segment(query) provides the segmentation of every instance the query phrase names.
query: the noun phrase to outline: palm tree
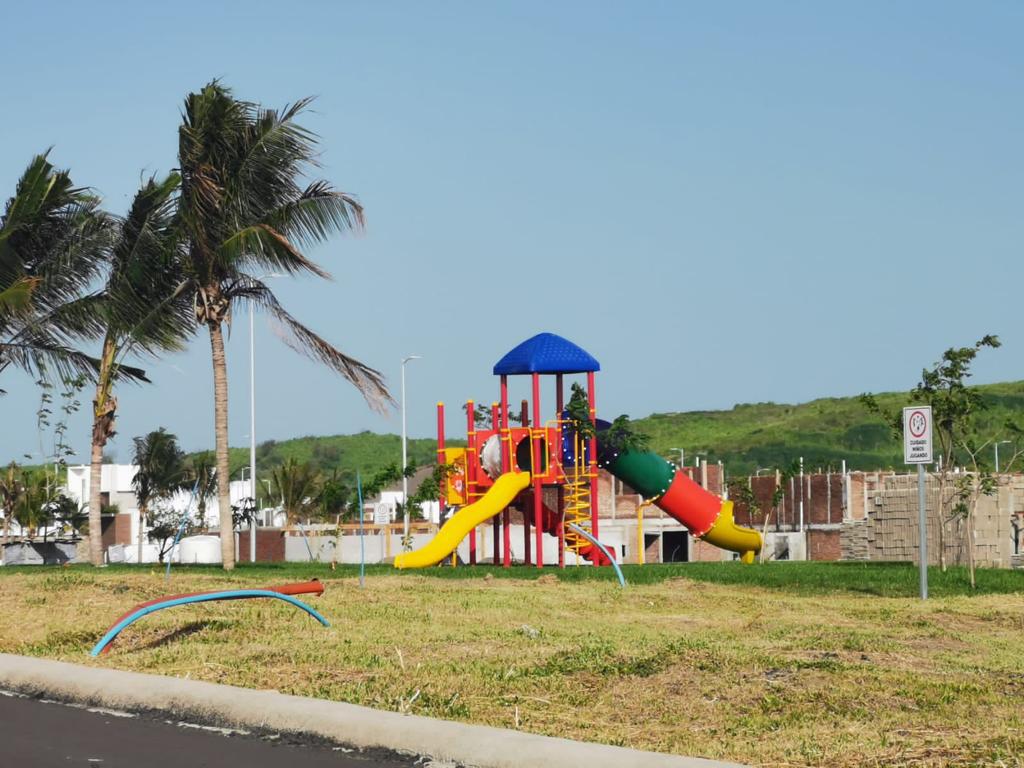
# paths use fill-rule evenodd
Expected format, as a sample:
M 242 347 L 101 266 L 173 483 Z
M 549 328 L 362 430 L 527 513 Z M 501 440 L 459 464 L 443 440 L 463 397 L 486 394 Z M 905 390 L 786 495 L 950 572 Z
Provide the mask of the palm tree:
M 197 516 L 201 525 L 205 526 L 207 501 L 216 495 L 218 486 L 216 478 L 215 459 L 208 451 L 193 456 L 187 461 L 186 470 L 186 481 L 185 485 L 193 487 L 197 506 Z
M 179 136 L 179 169 L 183 180 L 177 216 L 186 247 L 185 262 L 197 323 L 209 330 L 215 394 L 215 436 L 221 540 L 224 569 L 234 568 L 233 530 L 229 491 L 227 374 L 222 325 L 229 322 L 234 301 L 250 301 L 276 318 L 290 336 L 288 344 L 339 372 L 360 390 L 371 406 L 382 410 L 391 399 L 379 372 L 344 354 L 291 316 L 262 281 L 252 275 L 266 270 L 329 276 L 302 253 L 301 247 L 325 240 L 330 233 L 362 227 L 363 208 L 350 196 L 319 180 L 300 187 L 300 178 L 316 165 L 316 136 L 295 122 L 310 100 L 302 100 L 280 112 L 235 99 L 230 90 L 215 81 L 186 98 Z
M 133 462 L 138 468 L 132 483 L 138 505 L 139 519 L 138 562 L 142 561 L 143 521 L 148 519 L 150 506 L 153 502 L 170 496 L 187 482 L 187 473 L 184 461 L 184 455 L 178 446 L 176 436 L 161 428 L 140 437 L 135 437 L 133 441 L 135 446 Z
M 289 523 L 293 523 L 309 513 L 315 505 L 319 492 L 319 480 L 317 472 L 309 462 L 299 463 L 290 457 L 284 464 L 273 470 L 273 482 L 280 492 L 282 505 Z
M 34 538 L 39 528 L 48 525 L 52 517 L 51 505 L 55 500 L 55 494 L 44 472 L 31 472 L 22 470 L 22 491 L 14 508 L 13 518 L 18 523 L 22 533 L 23 541 L 28 541 Z
M 24 480 L 22 472 L 18 464 L 12 461 L 3 471 L 0 475 L 0 510 L 4 515 L 4 526 L 3 530 L 4 544 L 9 543 L 10 531 L 10 525 L 14 518 L 15 511 L 24 492 Z
M 71 346 L 74 339 L 101 332 L 96 319 L 87 305 L 78 302 L 103 265 L 110 232 L 110 219 L 99 210 L 99 199 L 83 188 L 75 188 L 67 171 L 55 170 L 45 154 L 34 157 L 17 184 L 15 195 L 8 200 L 0 220 L 0 372 L 12 364 L 37 376 L 49 372 L 68 378 L 85 373 L 94 376 L 99 362 Z M 138 374 L 126 368 L 121 374 Z
M 139 190 L 127 216 L 119 222 L 109 255 L 109 268 L 104 289 L 88 298 L 94 313 L 102 320 L 104 335 L 93 403 L 89 512 L 90 530 L 99 530 L 101 523 L 101 476 L 104 446 L 114 436 L 117 400 L 113 393 L 114 383 L 124 356 L 132 350 L 152 354 L 180 349 L 193 331 L 190 296 L 183 290 L 173 225 L 174 197 L 181 179 L 174 174 L 159 182 L 151 178 Z M 103 563 L 102 545 L 98 536 L 90 536 L 90 559 L 95 566 Z

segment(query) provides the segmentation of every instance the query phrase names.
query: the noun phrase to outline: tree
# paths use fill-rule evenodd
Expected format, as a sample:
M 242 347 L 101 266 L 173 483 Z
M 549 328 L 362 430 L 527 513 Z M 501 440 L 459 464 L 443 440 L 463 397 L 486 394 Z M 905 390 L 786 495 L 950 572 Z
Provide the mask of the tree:
M 979 445 L 972 437 L 976 416 L 988 406 L 981 392 L 967 384 L 971 367 L 979 352 L 985 348 L 997 348 L 1002 345 L 997 336 L 989 334 L 983 337 L 970 347 L 948 348 L 932 367 L 922 371 L 921 378 L 910 394 L 911 401 L 932 406 L 934 435 L 941 453 L 938 470 L 930 474 L 938 478 L 939 490 L 938 530 L 940 566 L 944 572 L 947 566 L 945 549 L 947 525 L 957 519 L 963 523 L 971 585 L 975 587 L 974 556 L 974 514 L 979 496 L 994 493 L 995 485 L 990 475 L 979 468 L 978 453 L 992 441 L 985 440 Z M 886 421 L 897 439 L 903 439 L 902 412 L 883 409 L 870 393 L 860 396 L 863 404 Z M 953 470 L 959 457 L 971 464 L 972 472 L 966 476 L 954 477 Z
M 283 508 L 289 523 L 293 523 L 304 517 L 308 517 L 311 510 L 315 508 L 319 492 L 317 472 L 308 462 L 299 463 L 291 457 L 284 464 L 273 471 L 273 481 L 280 494 Z
M 150 520 L 150 508 L 156 501 L 169 497 L 182 488 L 187 482 L 187 475 L 183 452 L 178 446 L 176 436 L 161 428 L 140 437 L 134 437 L 134 455 L 133 462 L 138 468 L 132 482 L 138 506 L 140 521 L 138 562 L 142 562 L 142 520 Z
M 316 165 L 317 137 L 295 121 L 310 102 L 306 98 L 278 112 L 236 99 L 229 90 L 216 81 L 186 98 L 179 134 L 179 165 L 182 181 L 177 220 L 185 247 L 185 273 L 194 303 L 196 323 L 209 331 L 214 383 L 215 436 L 223 563 L 225 570 L 234 567 L 234 548 L 229 491 L 227 374 L 222 325 L 229 323 L 235 301 L 250 302 L 271 314 L 280 323 L 290 345 L 341 374 L 361 391 L 371 406 L 382 410 L 391 400 L 380 373 L 335 348 L 288 313 L 265 283 L 253 275 L 265 270 L 328 277 L 327 273 L 303 254 L 302 247 L 324 241 L 330 233 L 362 227 L 363 209 L 355 199 L 319 180 L 300 187 L 300 178 Z
M 187 489 L 193 489 L 197 505 L 197 515 L 201 525 L 205 526 L 207 501 L 217 495 L 217 486 L 215 460 L 211 452 L 204 452 L 193 456 L 186 463 L 186 479 L 183 487 Z
M 173 174 L 160 182 L 150 178 L 136 194 L 128 215 L 117 223 L 108 256 L 109 267 L 104 288 L 86 300 L 104 329 L 93 407 L 91 439 L 90 496 L 88 504 L 91 530 L 99 530 L 101 518 L 101 475 L 104 447 L 115 434 L 117 402 L 113 389 L 124 356 L 134 350 L 152 355 L 181 348 L 185 339 L 194 331 L 190 298 L 182 289 L 181 268 L 173 225 L 174 196 L 178 188 L 179 176 Z M 102 543 L 97 535 L 90 538 L 90 559 L 95 566 L 103 563 Z
M 56 501 L 57 495 L 53 490 L 44 471 L 30 471 L 22 470 L 22 489 L 13 510 L 13 520 L 19 524 L 24 542 L 35 537 L 39 528 L 47 526 L 52 518 L 52 503 Z
M 12 461 L 3 471 L 0 475 L 0 510 L 4 515 L 4 528 L 3 532 L 5 545 L 10 541 L 10 525 L 14 518 L 15 509 L 18 507 L 21 497 L 24 493 L 24 481 L 21 469 L 17 463 Z
M 338 469 L 334 469 L 330 475 L 323 478 L 320 483 L 317 501 L 320 509 L 320 514 L 323 519 L 333 518 L 337 520 L 345 514 L 348 500 L 352 492 L 352 488 Z
M 39 377 L 47 373 L 69 378 L 82 374 L 95 375 L 99 362 L 71 345 L 76 339 L 96 336 L 100 331 L 95 317 L 80 301 L 102 267 L 111 229 L 110 219 L 100 211 L 98 198 L 86 189 L 75 187 L 67 171 L 56 170 L 48 161 L 47 154 L 35 156 L 19 180 L 14 196 L 7 201 L 0 223 L 0 372 L 12 365 Z M 134 369 L 125 368 L 121 375 L 138 374 Z

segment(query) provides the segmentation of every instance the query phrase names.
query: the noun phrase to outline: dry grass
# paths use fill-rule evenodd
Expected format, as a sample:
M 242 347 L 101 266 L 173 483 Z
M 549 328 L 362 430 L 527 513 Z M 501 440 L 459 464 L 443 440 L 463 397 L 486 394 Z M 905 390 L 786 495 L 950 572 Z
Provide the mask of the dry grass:
M 1024 765 L 1024 597 L 1018 594 L 939 598 L 930 601 L 851 594 L 803 594 L 745 585 L 724 585 L 680 579 L 619 589 L 610 582 L 489 578 L 439 579 L 426 576 L 372 575 L 363 591 L 353 577 L 331 580 L 323 597 L 311 600 L 334 625 L 326 630 L 289 606 L 263 601 L 208 604 L 159 612 L 126 630 L 108 657 L 92 662 L 86 653 L 112 619 L 137 602 L 167 593 L 253 584 L 253 576 L 177 571 L 168 587 L 160 572 L 43 569 L 6 575 L 0 582 L 0 651 L 351 701 L 375 707 L 636 747 L 766 765 Z

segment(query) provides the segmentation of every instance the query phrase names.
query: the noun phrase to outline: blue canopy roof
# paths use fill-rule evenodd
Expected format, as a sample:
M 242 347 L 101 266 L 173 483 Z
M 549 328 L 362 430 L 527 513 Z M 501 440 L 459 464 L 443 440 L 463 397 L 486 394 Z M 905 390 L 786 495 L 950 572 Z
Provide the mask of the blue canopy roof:
M 595 358 L 578 346 L 564 338 L 552 333 L 540 333 L 521 343 L 501 358 L 493 367 L 493 374 L 498 375 L 510 375 L 540 373 L 544 374 L 590 372 L 600 370 L 600 364 Z

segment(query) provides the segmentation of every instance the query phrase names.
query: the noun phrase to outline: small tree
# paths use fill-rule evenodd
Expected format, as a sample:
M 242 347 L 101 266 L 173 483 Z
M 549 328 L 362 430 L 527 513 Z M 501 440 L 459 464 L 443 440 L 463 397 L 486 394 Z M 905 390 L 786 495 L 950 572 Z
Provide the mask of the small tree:
M 330 475 L 321 480 L 317 502 L 321 516 L 324 520 L 334 518 L 337 522 L 345 514 L 349 497 L 352 491 L 349 483 L 344 479 L 342 474 L 338 469 L 334 469 Z
M 313 466 L 307 462 L 301 463 L 290 457 L 284 464 L 273 471 L 273 483 L 280 493 L 285 514 L 289 523 L 293 523 L 304 517 L 308 518 L 311 511 L 315 509 L 319 490 L 318 485 L 319 478 Z
M 132 481 L 140 516 L 140 527 L 138 545 L 138 562 L 142 561 L 142 540 L 141 520 L 150 521 L 151 507 L 158 501 L 170 497 L 187 483 L 187 476 L 184 454 L 178 446 L 176 437 L 162 427 L 144 436 L 134 438 L 134 462 L 138 468 Z
M 190 457 L 186 462 L 183 488 L 194 492 L 197 506 L 198 525 L 205 530 L 206 524 L 206 508 L 208 500 L 217 496 L 217 487 L 215 461 L 212 452 L 205 452 Z
M 15 511 L 25 490 L 22 470 L 18 464 L 12 461 L 3 471 L 0 475 L 0 510 L 4 515 L 4 543 L 10 543 L 10 525 L 14 518 Z
M 988 473 L 979 471 L 977 457 L 981 449 L 990 444 L 991 439 L 978 446 L 973 441 L 975 418 L 988 406 L 981 392 L 967 384 L 971 367 L 979 352 L 985 348 L 997 348 L 1002 345 L 997 336 L 989 334 L 983 337 L 970 347 L 948 348 L 934 367 L 922 371 L 921 378 L 910 394 L 910 400 L 930 405 L 932 409 L 935 435 L 941 454 L 941 461 L 932 476 L 937 478 L 939 486 L 938 534 L 940 567 L 944 572 L 947 566 L 945 549 L 947 526 L 955 520 L 963 520 L 971 585 L 975 585 L 974 560 L 974 514 L 979 496 L 992 494 L 996 486 Z M 871 394 L 863 394 L 860 400 L 870 411 L 879 415 L 888 423 L 897 439 L 903 439 L 902 412 L 884 409 Z M 959 455 L 971 465 L 972 471 L 968 476 L 955 477 L 953 473 Z
M 490 429 L 492 425 L 492 414 L 490 406 L 482 404 L 475 404 L 473 414 L 475 427 L 479 429 Z M 522 424 L 522 420 L 520 415 L 510 410 L 508 417 L 510 423 Z M 468 403 L 462 405 L 462 411 L 468 415 Z
M 23 541 L 28 541 L 35 537 L 39 529 L 48 525 L 52 519 L 52 505 L 56 498 L 47 477 L 45 471 L 26 471 L 22 470 L 22 491 L 13 510 L 13 517 L 20 527 Z

